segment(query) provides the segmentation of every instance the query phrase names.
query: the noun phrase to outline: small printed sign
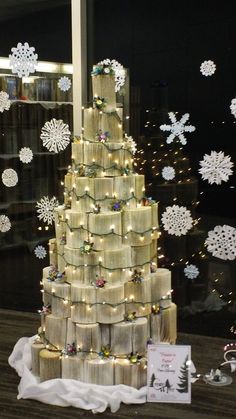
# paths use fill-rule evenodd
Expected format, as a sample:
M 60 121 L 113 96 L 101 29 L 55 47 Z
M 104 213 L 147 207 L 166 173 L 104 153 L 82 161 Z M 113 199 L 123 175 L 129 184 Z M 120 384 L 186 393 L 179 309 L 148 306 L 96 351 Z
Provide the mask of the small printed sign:
M 191 347 L 187 345 L 176 345 L 162 344 L 160 345 L 148 345 L 147 377 L 147 402 L 154 402 L 179 403 L 191 403 L 191 375 L 190 371 L 191 359 Z

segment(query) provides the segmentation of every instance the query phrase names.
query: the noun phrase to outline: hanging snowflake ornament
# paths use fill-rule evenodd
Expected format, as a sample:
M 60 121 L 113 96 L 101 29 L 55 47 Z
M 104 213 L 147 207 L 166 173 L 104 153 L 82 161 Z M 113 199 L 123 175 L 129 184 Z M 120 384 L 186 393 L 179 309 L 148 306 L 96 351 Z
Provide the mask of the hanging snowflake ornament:
M 93 67 L 93 71 L 92 73 L 93 75 L 104 74 L 115 74 L 115 92 L 118 92 L 120 89 L 125 83 L 125 70 L 124 68 L 117 60 L 113 59 L 104 59 Z
M 187 141 L 184 135 L 185 132 L 192 132 L 196 130 L 195 126 L 189 125 L 185 125 L 186 123 L 189 119 L 190 115 L 187 113 L 183 115 L 179 121 L 178 122 L 175 115 L 173 112 L 169 112 L 168 114 L 172 124 L 169 125 L 165 124 L 161 125 L 160 128 L 163 131 L 170 131 L 170 135 L 167 138 L 166 142 L 169 144 L 173 142 L 174 138 L 176 138 L 177 137 L 182 145 L 186 145 Z
M 168 206 L 162 215 L 161 219 L 163 224 L 164 230 L 166 230 L 169 234 L 179 236 L 184 235 L 192 228 L 193 220 L 190 212 L 187 208 L 183 206 L 174 205 L 172 206 Z
M 10 230 L 11 228 L 11 223 L 9 217 L 5 215 L 0 215 L 0 231 L 4 233 Z
M 59 204 L 56 198 L 54 197 L 50 199 L 46 196 L 44 196 L 36 205 L 38 215 L 37 216 L 38 218 L 49 225 L 53 223 L 54 219 L 54 210 Z
M 234 260 L 236 257 L 236 230 L 234 227 L 227 225 L 218 225 L 212 230 L 208 232 L 208 236 L 205 242 L 206 247 L 207 245 L 207 250 L 214 256 L 220 259 L 227 260 Z
M 9 95 L 5 92 L 4 91 L 0 91 L 0 112 L 3 112 L 5 110 L 9 110 L 11 103 L 9 99 Z
M 133 140 L 132 136 L 128 136 L 126 133 L 124 138 L 125 144 L 125 149 L 129 150 L 131 154 L 135 154 L 137 150 L 137 145 L 135 141 Z
M 37 64 L 38 55 L 34 53 L 35 49 L 34 47 L 30 47 L 28 43 L 27 42 L 22 45 L 22 43 L 18 43 L 16 47 L 11 48 L 12 54 L 9 55 L 10 63 L 9 63 L 12 68 L 12 72 L 13 74 L 17 73 L 18 77 L 29 76 L 30 73 L 34 73 L 35 72 L 35 68 Z
M 231 114 L 235 116 L 233 117 L 236 117 L 236 98 L 235 98 L 231 100 L 230 111 L 231 109 Z
M 69 90 L 71 86 L 71 81 L 68 77 L 64 76 L 60 78 L 58 82 L 58 86 L 60 90 L 65 92 Z
M 200 163 L 201 168 L 198 170 L 201 175 L 203 180 L 207 180 L 210 185 L 215 183 L 218 185 L 222 183 L 222 181 L 227 182 L 230 176 L 234 172 L 230 169 L 235 165 L 231 161 L 231 157 L 226 155 L 222 152 L 211 151 L 211 155 L 205 154 L 203 159 Z
M 190 279 L 194 279 L 198 277 L 199 275 L 199 270 L 196 265 L 190 264 L 185 267 L 184 272 L 185 276 Z
M 166 180 L 173 180 L 175 176 L 175 169 L 171 166 L 165 166 L 162 170 L 162 177 Z
M 57 120 L 54 118 L 50 121 L 46 122 L 44 126 L 42 128 L 40 138 L 41 138 L 43 142 L 43 146 L 47 148 L 50 151 L 57 153 L 62 150 L 63 150 L 67 147 L 70 142 L 70 138 L 71 132 L 70 132 L 68 124 L 66 124 L 61 120 Z
M 14 187 L 18 182 L 18 177 L 17 173 L 14 169 L 8 168 L 10 169 L 5 169 L 2 174 L 2 180 L 3 184 L 7 187 Z
M 207 77 L 207 76 L 211 76 L 215 73 L 216 69 L 216 67 L 215 63 L 211 60 L 207 60 L 203 62 L 202 62 L 200 67 L 200 71 L 202 74 L 203 75 Z
M 35 256 L 40 259 L 44 259 L 45 258 L 47 254 L 46 250 L 43 246 L 39 245 L 34 249 Z
M 33 153 L 31 149 L 27 147 L 23 147 L 19 152 L 19 158 L 21 162 L 22 160 L 22 162 L 27 164 L 31 162 L 33 158 Z

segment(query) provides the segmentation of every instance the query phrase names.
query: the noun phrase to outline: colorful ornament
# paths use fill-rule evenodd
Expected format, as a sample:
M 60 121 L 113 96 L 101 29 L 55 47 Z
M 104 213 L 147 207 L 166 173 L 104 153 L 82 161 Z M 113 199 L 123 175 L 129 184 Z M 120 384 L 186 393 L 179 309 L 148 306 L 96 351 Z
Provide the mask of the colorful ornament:
M 135 283 L 139 283 L 140 285 L 141 281 L 142 283 L 144 279 L 142 275 L 142 272 L 137 270 L 138 269 L 134 269 L 134 271 L 131 277 L 131 280 L 129 280 Z
M 97 96 L 95 98 L 94 96 L 93 102 L 96 108 L 100 110 L 101 110 L 106 106 L 106 102 L 105 98 Z
M 126 321 L 133 322 L 136 318 L 136 312 L 127 312 L 124 316 L 124 320 Z
M 91 253 L 93 249 L 94 243 L 88 242 L 89 241 L 84 241 L 83 247 L 82 245 L 80 248 L 80 250 L 82 254 L 87 254 Z
M 110 136 L 108 131 L 103 132 L 101 129 L 96 133 L 95 138 L 98 142 L 105 143 L 107 142 Z
M 68 344 L 65 346 L 67 347 L 62 350 L 62 355 L 71 356 L 76 355 L 77 351 L 75 343 L 73 342 L 72 344 Z
M 99 352 L 99 356 L 102 358 L 109 358 L 111 355 L 111 349 L 109 345 L 106 345 L 101 347 L 101 351 Z
M 153 304 L 151 308 L 152 314 L 156 314 L 154 315 L 159 314 L 160 314 L 160 306 L 157 304 Z
M 121 211 L 124 205 L 125 204 L 121 201 L 113 201 L 111 204 L 111 210 L 114 211 Z
M 105 285 L 107 281 L 105 280 L 103 276 L 100 276 L 96 275 L 96 280 L 94 285 L 98 288 L 103 288 Z

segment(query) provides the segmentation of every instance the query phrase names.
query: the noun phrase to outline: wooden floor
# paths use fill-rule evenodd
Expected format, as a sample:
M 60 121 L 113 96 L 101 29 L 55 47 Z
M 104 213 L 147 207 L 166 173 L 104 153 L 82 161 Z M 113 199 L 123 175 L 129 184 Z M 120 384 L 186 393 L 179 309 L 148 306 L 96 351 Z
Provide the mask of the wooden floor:
M 17 418 L 32 419 L 37 418 L 62 419 L 66 418 L 70 419 L 79 417 L 86 418 L 94 418 L 95 416 L 90 412 L 70 407 L 64 408 L 44 404 L 31 400 L 17 400 L 17 387 L 19 382 L 19 378 L 13 369 L 9 366 L 7 361 L 14 345 L 19 338 L 25 336 L 31 336 L 36 333 L 39 322 L 39 318 L 37 314 L 26 313 L 4 310 L 0 310 L 0 418 L 8 418 L 13 419 Z M 126 419 L 130 418 L 151 419 L 149 418 L 183 419 L 195 419 L 236 418 L 236 373 L 233 374 L 233 385 L 222 387 L 213 387 L 202 382 L 198 382 L 192 385 L 192 401 L 191 405 L 148 403 L 141 405 L 122 405 L 119 411 L 112 414 L 109 410 L 101 414 L 95 415 L 103 419 L 112 418 Z M 197 369 L 197 373 L 207 373 L 212 367 L 216 368 L 219 363 L 223 361 L 223 346 L 230 341 L 224 339 L 203 337 L 195 335 L 179 334 L 178 343 L 192 345 L 192 359 Z M 228 368 L 226 372 L 230 373 Z

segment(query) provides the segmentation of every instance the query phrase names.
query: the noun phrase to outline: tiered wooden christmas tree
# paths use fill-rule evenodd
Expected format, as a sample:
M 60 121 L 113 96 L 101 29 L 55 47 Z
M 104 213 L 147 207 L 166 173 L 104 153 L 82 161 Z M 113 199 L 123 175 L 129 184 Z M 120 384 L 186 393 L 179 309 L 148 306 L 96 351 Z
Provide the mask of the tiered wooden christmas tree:
M 161 341 L 176 343 L 176 307 L 171 300 L 171 274 L 169 270 L 157 268 L 158 209 L 156 203 L 145 198 L 144 193 L 144 175 L 138 175 L 133 168 L 133 154 L 135 150 L 135 144 L 131 137 L 123 134 L 121 109 L 117 110 L 114 72 L 111 66 L 99 64 L 93 69 L 92 80 L 94 98 L 92 107 L 84 108 L 84 129 L 82 138 L 75 138 L 72 147 L 72 165 L 65 177 L 65 204 L 56 208 L 55 215 L 56 238 L 50 241 L 50 266 L 43 269 L 43 296 L 42 325 L 40 329 L 40 338 L 32 345 L 33 371 L 42 381 L 56 377 L 77 379 L 84 382 L 107 385 L 118 384 L 127 384 L 138 388 L 146 383 L 146 352 L 148 342 L 157 343 Z

